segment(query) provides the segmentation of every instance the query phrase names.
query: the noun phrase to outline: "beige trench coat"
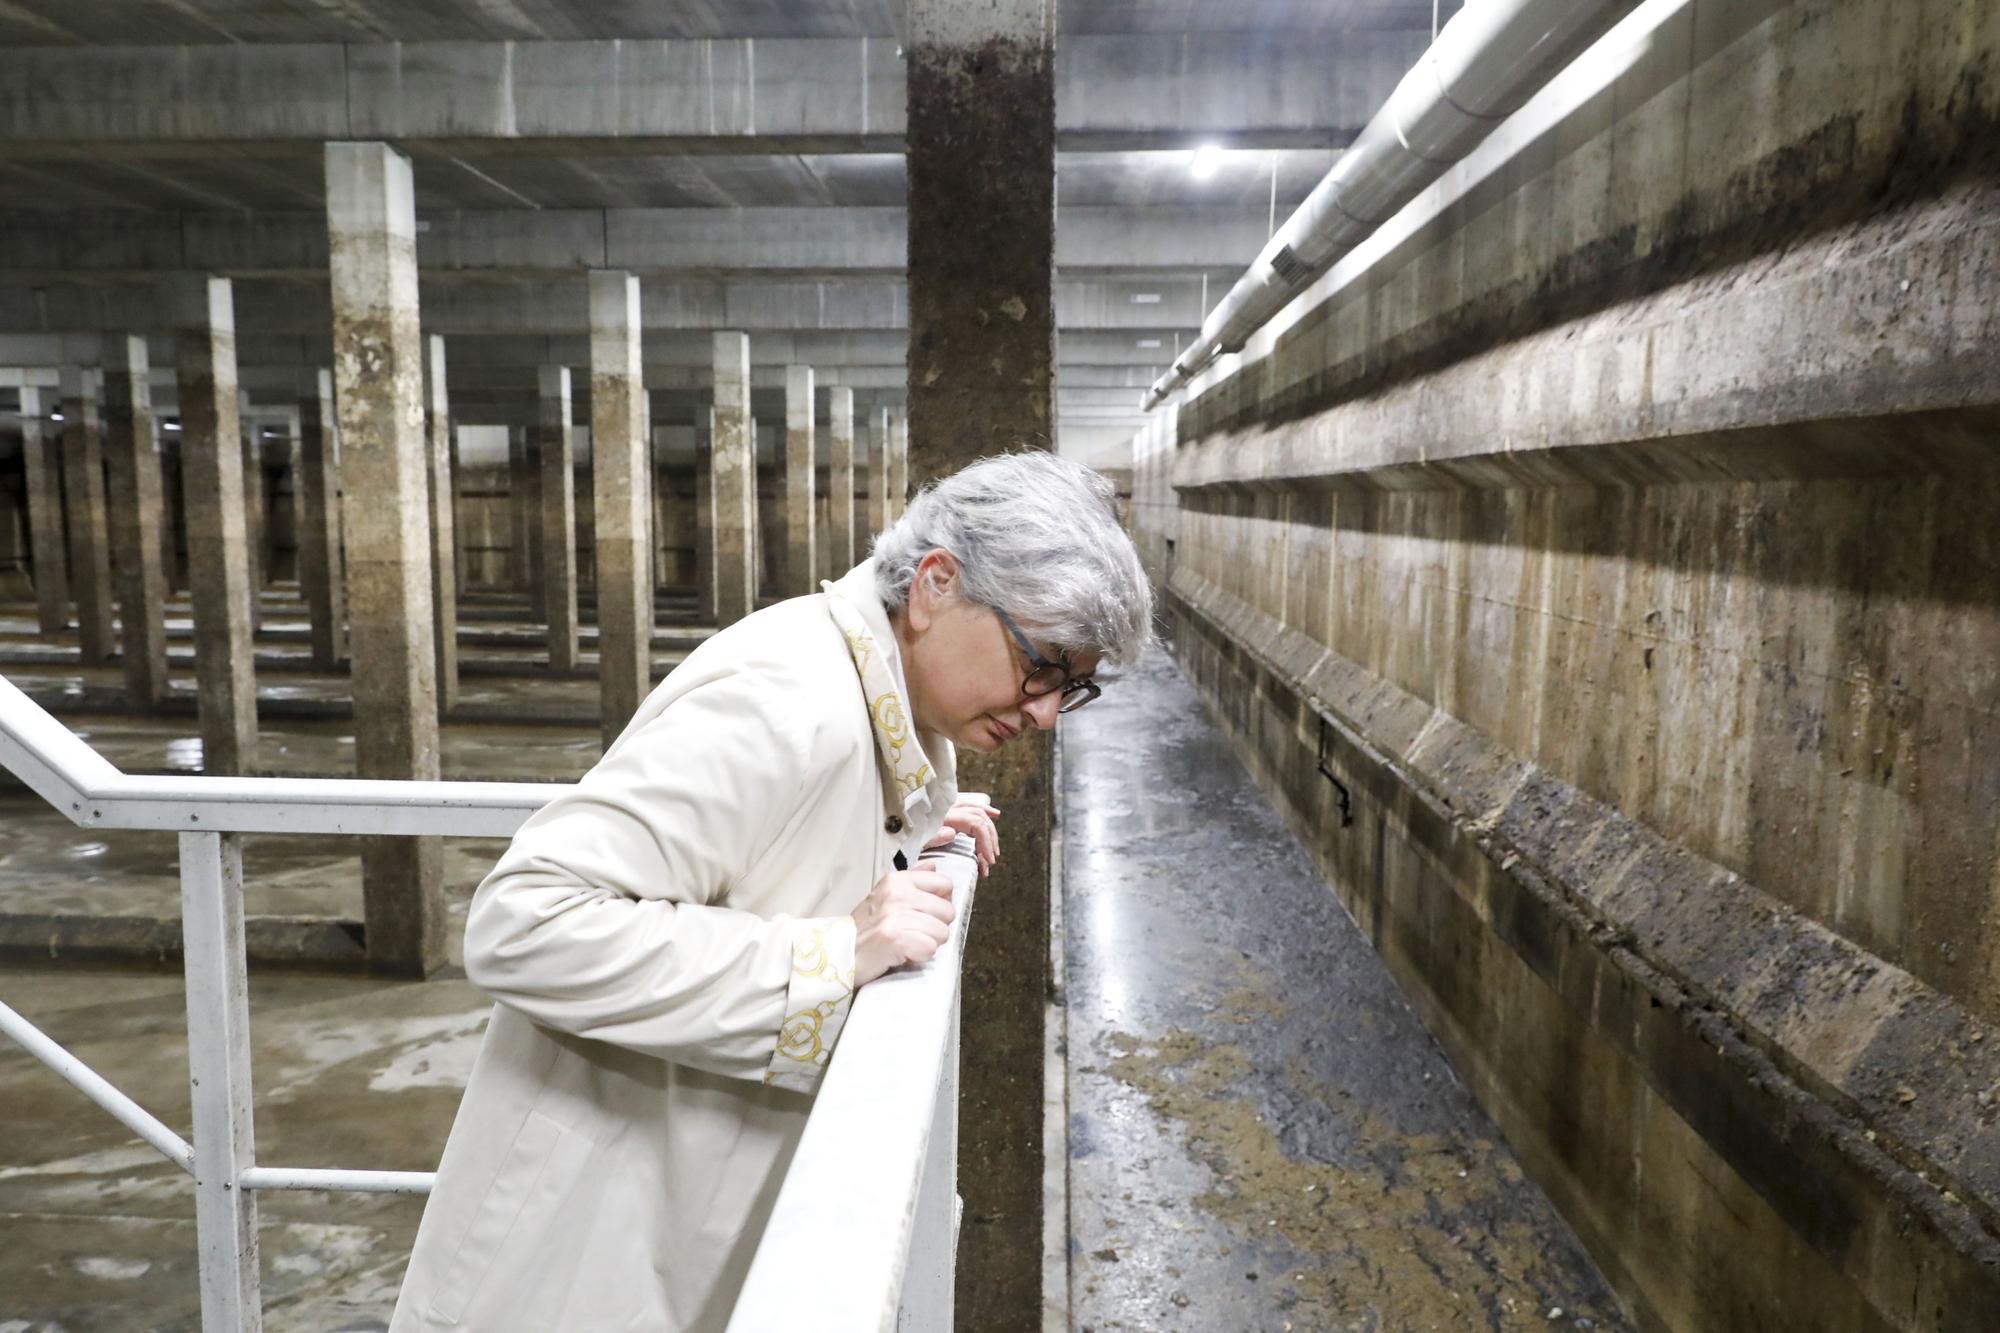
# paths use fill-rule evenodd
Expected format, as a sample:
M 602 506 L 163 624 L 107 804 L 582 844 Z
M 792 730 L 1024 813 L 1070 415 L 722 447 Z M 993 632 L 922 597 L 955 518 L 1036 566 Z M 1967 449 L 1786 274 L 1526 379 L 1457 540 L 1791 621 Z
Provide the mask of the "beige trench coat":
M 858 616 L 831 606 L 826 592 L 768 607 L 702 644 L 655 689 L 597 767 L 523 825 L 472 901 L 464 942 L 468 976 L 497 1001 L 441 1160 L 391 1326 L 394 1330 L 710 1330 L 724 1327 L 773 1204 L 851 995 L 855 932 L 849 915 L 902 851 L 913 861 L 956 795 L 950 743 L 907 734 L 900 659 L 867 562 L 830 587 Z

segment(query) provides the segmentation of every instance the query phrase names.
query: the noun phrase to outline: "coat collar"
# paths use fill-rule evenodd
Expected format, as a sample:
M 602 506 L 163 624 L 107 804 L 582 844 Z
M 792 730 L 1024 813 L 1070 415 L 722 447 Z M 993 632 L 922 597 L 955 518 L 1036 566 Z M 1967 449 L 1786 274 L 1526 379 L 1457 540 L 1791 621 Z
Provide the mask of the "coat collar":
M 933 733 L 919 737 L 905 702 L 907 691 L 898 642 L 876 587 L 876 562 L 870 557 L 838 580 L 821 583 L 828 611 L 846 641 L 867 700 L 889 807 L 902 815 L 909 842 L 927 838 L 939 828 L 956 795 L 955 754 L 950 742 Z

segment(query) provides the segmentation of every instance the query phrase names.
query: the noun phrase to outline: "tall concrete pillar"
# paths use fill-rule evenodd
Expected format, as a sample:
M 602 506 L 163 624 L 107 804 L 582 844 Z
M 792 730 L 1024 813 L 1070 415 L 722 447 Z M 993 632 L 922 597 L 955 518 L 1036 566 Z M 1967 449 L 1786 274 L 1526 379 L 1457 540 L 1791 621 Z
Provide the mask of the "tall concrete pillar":
M 28 517 L 31 530 L 31 556 L 39 629 L 44 636 L 58 633 L 67 627 L 69 612 L 69 580 L 62 505 L 60 436 L 49 419 L 53 396 L 37 386 L 24 386 L 19 390 Z
M 754 568 L 756 460 L 750 413 L 749 341 L 746 333 L 722 331 L 713 335 L 715 409 L 711 466 L 715 498 L 714 545 L 717 586 L 716 614 L 718 627 L 726 628 L 754 610 Z
M 892 523 L 901 517 L 907 507 L 909 482 L 908 473 L 908 412 L 899 410 L 893 413 L 890 420 L 888 463 L 888 503 L 887 522 Z
M 333 378 L 330 368 L 312 371 L 312 390 L 300 399 L 300 469 L 297 483 L 300 499 L 299 557 L 301 590 L 308 610 L 312 659 L 319 668 L 332 671 L 347 660 L 346 605 L 340 515 L 340 493 Z
M 640 291 L 637 277 L 625 272 L 599 270 L 590 272 L 591 348 L 591 390 L 596 614 L 599 633 L 601 719 L 606 746 L 622 731 L 651 687 L 650 658 L 653 608 L 647 474 L 650 469 L 640 343 Z
M 873 412 L 869 454 L 867 508 L 870 540 L 889 525 L 889 468 L 888 459 L 892 429 L 892 409 L 881 405 Z
M 290 574 L 293 581 L 298 582 L 299 566 L 298 554 L 302 524 L 303 496 L 300 484 L 302 473 L 300 462 L 302 425 L 300 408 L 295 404 L 286 411 L 286 445 L 281 460 L 278 493 L 284 496 L 287 506 L 287 527 L 291 540 Z
M 578 665 L 578 628 L 577 557 L 571 372 L 567 367 L 551 366 L 540 369 L 539 419 L 535 445 L 541 468 L 539 491 L 541 510 L 536 527 L 541 533 L 541 561 L 537 573 L 540 601 L 545 609 L 551 670 L 568 673 Z
M 454 539 L 453 575 L 457 589 L 469 588 L 473 580 L 470 546 L 465 536 L 466 528 L 460 521 L 460 504 L 464 494 L 457 489 L 463 482 L 464 475 L 460 432 L 454 427 L 450 434 L 447 463 L 453 482 L 452 516 Z
M 424 360 L 428 419 L 428 474 L 430 503 L 429 528 L 431 548 L 433 628 L 437 698 L 440 716 L 448 715 L 457 702 L 458 684 L 456 539 L 455 534 L 455 482 L 451 464 L 453 429 L 449 406 L 445 343 L 443 336 L 433 334 L 426 339 Z
M 254 414 L 248 390 L 239 392 L 239 415 L 248 562 L 248 610 L 253 636 L 262 626 L 262 593 L 268 582 L 268 527 L 266 521 L 266 480 L 263 467 L 262 428 Z
M 918 485 L 949 474 L 985 455 L 1053 441 L 1056 329 L 1054 315 L 1055 148 L 1055 0 L 910 0 L 905 15 L 909 353 L 910 480 Z M 982 1036 L 963 1052 L 959 1143 L 965 1226 L 956 1275 L 956 1306 L 990 1327 L 1032 1327 L 1041 1319 L 1043 1154 L 1064 1149 L 1043 1142 L 1044 1005 L 1049 992 L 1051 749 L 1041 735 L 1027 735 L 990 757 L 961 752 L 960 783 L 968 790 L 986 790 L 1006 813 L 1007 852 L 980 891 L 980 926 L 967 941 L 962 1022 Z
M 655 598 L 664 585 L 664 560 L 661 550 L 662 535 L 666 526 L 659 509 L 658 498 L 661 489 L 660 462 L 653 424 L 652 398 L 650 390 L 642 390 L 640 397 L 642 416 L 644 506 L 647 522 L 646 554 L 650 595 Z
M 385 143 L 336 141 L 325 146 L 336 393 L 340 433 L 358 771 L 363 778 L 435 779 L 439 772 L 438 709 L 431 587 L 431 550 L 412 178 L 409 161 Z M 439 838 L 365 837 L 362 854 L 368 954 L 372 968 L 402 975 L 426 976 L 446 961 Z
M 62 367 L 61 374 L 64 425 L 63 440 L 64 485 L 69 537 L 69 568 L 77 615 L 82 661 L 86 664 L 108 664 L 115 649 L 108 516 L 103 464 L 99 390 L 90 372 L 80 367 Z
M 148 347 L 145 338 L 127 335 L 104 339 L 104 445 L 110 466 L 110 528 L 118 578 L 121 661 L 128 698 L 142 709 L 153 710 L 168 696 L 168 676 L 165 629 L 166 582 L 160 543 L 162 488 L 151 395 Z
M 186 565 L 183 547 L 184 507 L 179 422 L 175 422 L 172 431 L 164 428 L 156 411 L 155 417 L 159 451 L 159 464 L 162 482 L 162 502 L 160 532 L 163 568 L 169 594 L 188 586 Z
M 770 578 L 765 541 L 766 537 L 762 496 L 762 453 L 759 426 L 753 415 L 749 420 L 748 433 L 750 444 L 750 501 L 748 513 L 749 546 L 752 566 L 752 610 L 768 585 Z
M 697 618 L 702 625 L 716 624 L 717 586 L 715 552 L 715 493 L 713 464 L 713 447 L 716 417 L 711 401 L 705 404 L 698 402 L 696 414 L 697 426 L 694 490 L 695 530 L 695 567 Z
M 840 386 L 829 389 L 829 452 L 828 507 L 832 561 L 826 577 L 838 579 L 853 565 L 856 546 L 855 519 L 854 395 L 851 387 Z
M 787 367 L 783 510 L 785 525 L 786 566 L 781 591 L 787 595 L 803 595 L 815 591 L 820 576 L 816 568 L 815 513 L 816 446 L 815 435 L 814 373 L 812 367 L 795 365 Z
M 530 532 L 536 523 L 538 506 L 533 501 L 532 469 L 529 454 L 529 431 L 510 426 L 508 434 L 508 507 L 511 536 L 508 558 L 509 584 L 517 591 L 529 591 L 537 578 L 530 556 Z
M 228 279 L 193 276 L 174 281 L 167 289 L 176 331 L 176 374 L 180 408 L 183 492 L 204 774 L 241 776 L 255 765 L 258 735 L 252 637 L 249 619 L 249 576 L 232 285 Z

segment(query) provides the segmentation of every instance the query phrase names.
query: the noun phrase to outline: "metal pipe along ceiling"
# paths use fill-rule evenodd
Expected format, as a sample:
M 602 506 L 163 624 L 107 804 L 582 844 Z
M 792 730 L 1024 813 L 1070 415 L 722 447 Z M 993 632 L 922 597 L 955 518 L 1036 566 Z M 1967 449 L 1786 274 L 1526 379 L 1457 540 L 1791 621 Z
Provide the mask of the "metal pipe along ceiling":
M 1331 170 L 1273 236 L 1251 266 L 1204 321 L 1200 335 L 1149 390 L 1144 404 L 1149 411 L 1200 371 L 1218 353 L 1239 351 L 1250 336 L 1312 282 L 1468 153 L 1588 45 L 1637 4 L 1639 0 L 1472 0 L 1450 21 Z

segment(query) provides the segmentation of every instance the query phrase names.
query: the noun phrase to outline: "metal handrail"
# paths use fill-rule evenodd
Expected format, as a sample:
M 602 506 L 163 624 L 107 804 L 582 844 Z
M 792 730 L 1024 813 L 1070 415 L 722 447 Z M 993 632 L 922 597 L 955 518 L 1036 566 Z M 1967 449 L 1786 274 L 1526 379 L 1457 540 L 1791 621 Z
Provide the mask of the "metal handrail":
M 126 775 L 9 681 L 0 676 L 0 764 L 80 827 L 217 832 L 477 836 L 510 836 L 530 814 L 565 789 L 567 784 L 401 780 L 150 776 Z
M 256 1166 L 253 1148 L 240 833 L 506 836 L 567 784 L 136 776 L 124 774 L 4 677 L 0 677 L 0 763 L 80 827 L 178 830 L 194 1132 L 190 1143 L 2 1002 L 0 1029 L 195 1179 L 203 1329 L 261 1329 L 254 1192 L 271 1188 L 428 1194 L 435 1173 Z M 791 1321 L 798 1278 L 813 1275 L 817 1326 L 831 1331 L 950 1327 L 960 1204 L 956 1191 L 960 955 L 977 876 L 969 838 L 923 858 L 952 879 L 957 915 L 950 937 L 927 966 L 880 978 L 857 995 L 732 1316 L 731 1330 L 760 1330 Z M 863 1134 L 878 1151 L 853 1151 Z
M 956 913 L 950 936 L 925 967 L 887 974 L 860 990 L 830 1063 L 729 1322 L 728 1333 L 757 1333 L 798 1323 L 798 1289 L 806 1281 L 814 1293 L 811 1325 L 822 1333 L 950 1328 L 960 1207 L 956 1189 L 960 958 L 978 874 L 972 841 L 961 834 L 950 847 L 921 859 L 951 878 Z
M 0 764 L 79 827 L 179 832 L 183 941 L 194 1130 L 190 1143 L 12 1008 L 0 1003 L 0 1030 L 195 1179 L 203 1328 L 253 1331 L 261 1326 L 254 1191 L 289 1189 L 428 1194 L 435 1173 L 256 1166 L 253 1147 L 240 837 L 244 833 L 379 835 L 508 836 L 568 784 L 126 775 L 6 678 L 0 676 Z

